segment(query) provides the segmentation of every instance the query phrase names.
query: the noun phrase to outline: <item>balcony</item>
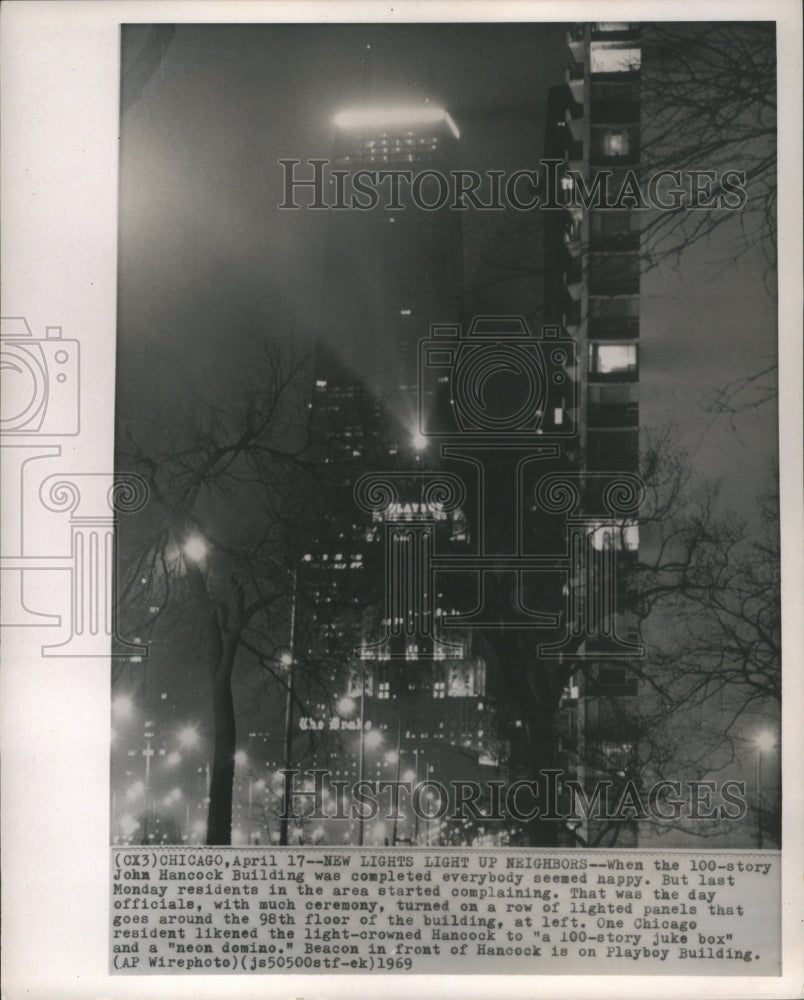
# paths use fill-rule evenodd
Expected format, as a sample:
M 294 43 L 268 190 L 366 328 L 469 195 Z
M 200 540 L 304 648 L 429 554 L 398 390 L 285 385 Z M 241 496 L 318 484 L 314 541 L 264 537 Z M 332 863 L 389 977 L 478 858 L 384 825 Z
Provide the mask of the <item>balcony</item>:
M 570 223 L 565 229 L 563 235 L 563 241 L 568 253 L 573 260 L 579 260 L 583 250 L 583 242 L 581 238 L 581 232 L 580 227 Z
M 565 122 L 568 127 L 571 136 L 574 142 L 579 143 L 583 142 L 586 120 L 582 115 L 574 118 L 569 108 L 565 112 Z
M 562 314 L 562 324 L 570 336 L 575 336 L 579 333 L 583 320 L 580 300 L 575 301 L 567 294 Z
M 567 44 L 574 62 L 583 64 L 585 58 L 587 43 L 587 37 L 586 26 L 582 23 L 571 25 L 567 33 Z
M 618 682 L 613 679 L 609 682 L 597 681 L 592 680 L 587 683 L 587 695 L 591 697 L 608 698 L 637 697 L 639 693 L 638 682 L 634 677 L 624 678 Z
M 584 66 L 580 63 L 574 63 L 565 70 L 565 78 L 571 93 L 574 100 L 580 104 L 584 103 L 585 79 Z
M 606 317 L 589 317 L 589 338 L 605 340 L 635 339 L 639 337 L 640 325 L 639 316 L 610 316 Z
M 641 35 L 641 30 L 638 23 L 630 22 L 593 22 L 590 27 L 590 35 L 593 40 L 620 41 L 638 41 Z
M 630 296 L 639 294 L 640 288 L 639 277 L 633 278 L 629 277 L 620 279 L 602 278 L 591 278 L 590 283 L 590 294 L 599 297 L 609 297 Z
M 637 427 L 639 423 L 639 407 L 637 402 L 623 404 L 589 404 L 587 412 L 587 423 L 590 428 L 630 428 Z
M 590 241 L 590 252 L 638 252 L 640 247 L 640 231 L 614 233 L 598 232 L 593 231 Z
M 641 106 L 639 101 L 602 100 L 592 100 L 590 111 L 590 117 L 595 124 L 620 125 L 639 125 Z
M 594 296 L 608 297 L 639 294 L 640 285 L 640 259 L 636 253 L 594 253 L 590 258 L 589 278 L 590 294 Z
M 576 303 L 580 302 L 585 286 L 583 271 L 583 263 L 580 255 L 574 256 L 568 254 L 568 259 L 565 265 L 564 272 L 564 281 L 567 293 L 572 301 Z

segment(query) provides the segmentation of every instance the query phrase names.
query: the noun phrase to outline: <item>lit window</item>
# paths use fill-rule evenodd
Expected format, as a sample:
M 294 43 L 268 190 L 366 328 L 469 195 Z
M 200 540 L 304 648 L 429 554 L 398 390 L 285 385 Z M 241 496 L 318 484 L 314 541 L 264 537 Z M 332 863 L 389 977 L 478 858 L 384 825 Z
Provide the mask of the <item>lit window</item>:
M 435 682 L 433 692 L 433 697 L 437 699 L 441 699 L 445 698 L 446 692 L 446 685 L 444 681 Z
M 590 70 L 591 74 L 626 72 L 633 72 L 639 70 L 641 65 L 641 50 L 630 41 L 606 41 L 592 41 L 590 55 Z
M 390 696 L 390 682 L 384 681 L 386 682 L 380 682 L 378 686 L 378 699 L 388 699 Z
M 601 145 L 602 151 L 605 156 L 614 157 L 625 156 L 629 154 L 630 150 L 630 142 L 628 133 L 624 130 L 613 130 L 603 133 L 601 139 Z
M 590 344 L 590 363 L 592 371 L 600 374 L 635 371 L 637 366 L 637 347 L 633 344 Z

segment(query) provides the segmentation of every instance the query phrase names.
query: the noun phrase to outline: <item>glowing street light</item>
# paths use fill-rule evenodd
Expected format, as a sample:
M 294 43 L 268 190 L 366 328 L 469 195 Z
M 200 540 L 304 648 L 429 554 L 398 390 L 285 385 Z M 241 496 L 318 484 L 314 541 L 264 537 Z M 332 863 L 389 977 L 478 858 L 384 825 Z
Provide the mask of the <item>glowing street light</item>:
M 200 563 L 205 559 L 208 552 L 208 546 L 204 538 L 200 535 L 195 534 L 189 537 L 184 543 L 182 547 L 182 551 L 185 557 L 191 562 Z
M 143 781 L 138 780 L 129 787 L 126 792 L 126 798 L 129 800 L 133 800 L 143 795 L 145 791 L 145 785 Z
M 115 721 L 122 721 L 129 720 L 133 714 L 134 704 L 131 697 L 124 694 L 120 694 L 115 697 L 112 702 L 112 713 Z
M 762 767 L 762 755 L 771 751 L 776 746 L 776 736 L 771 730 L 763 730 L 755 735 L 753 742 L 757 750 L 757 849 L 763 849 L 763 810 Z
M 337 704 L 337 708 L 340 714 L 346 716 L 350 715 L 356 709 L 356 703 L 354 699 L 348 696 L 341 697 Z
M 194 726 L 188 725 L 181 729 L 178 735 L 179 744 L 186 749 L 191 749 L 198 745 L 199 739 L 199 735 L 198 731 Z
M 769 730 L 765 730 L 758 733 L 755 737 L 753 742 L 760 752 L 768 752 L 775 747 L 776 739 L 775 734 Z
M 411 442 L 415 450 L 420 452 L 426 450 L 429 444 L 429 439 L 418 431 L 414 431 L 411 437 Z
M 382 733 L 371 729 L 367 735 L 365 724 L 365 698 L 366 694 L 365 663 L 361 660 L 361 688 L 359 714 L 359 736 L 358 781 L 362 782 L 364 778 L 364 770 L 365 748 L 368 742 L 375 747 L 380 745 L 383 740 Z M 356 707 L 356 703 L 351 697 L 345 696 L 338 701 L 338 709 L 344 716 L 352 713 Z M 362 812 L 360 812 L 358 818 L 358 845 L 363 847 L 364 839 L 364 822 Z M 366 739 L 370 736 L 370 741 Z
M 119 826 L 122 834 L 125 840 L 130 840 L 132 836 L 139 826 L 139 821 L 132 815 L 127 813 L 120 817 Z
M 275 560 L 271 560 L 288 575 L 291 583 L 291 599 L 288 648 L 280 655 L 280 663 L 286 667 L 287 672 L 285 714 L 284 749 L 284 769 L 290 771 L 292 764 L 294 693 L 296 671 L 294 670 L 296 613 L 298 590 L 298 574 L 296 565 L 290 570 Z M 282 813 L 280 817 L 280 846 L 288 846 L 288 826 L 292 803 L 292 791 L 290 782 L 286 781 L 284 785 Z
M 365 733 L 364 742 L 366 748 L 375 749 L 382 745 L 384 738 L 381 730 L 371 729 Z

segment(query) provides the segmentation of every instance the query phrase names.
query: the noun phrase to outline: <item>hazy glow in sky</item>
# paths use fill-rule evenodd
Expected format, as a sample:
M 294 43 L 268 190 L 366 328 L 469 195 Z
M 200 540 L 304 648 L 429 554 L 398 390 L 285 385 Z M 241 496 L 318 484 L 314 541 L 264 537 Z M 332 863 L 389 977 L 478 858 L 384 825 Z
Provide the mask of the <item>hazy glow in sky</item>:
M 460 138 L 460 133 L 452 118 L 444 109 L 425 104 L 420 106 L 412 105 L 369 105 L 346 108 L 335 114 L 333 122 L 337 128 L 348 130 L 371 130 L 383 128 L 400 129 L 407 127 L 413 129 L 422 125 L 445 122 L 456 138 Z

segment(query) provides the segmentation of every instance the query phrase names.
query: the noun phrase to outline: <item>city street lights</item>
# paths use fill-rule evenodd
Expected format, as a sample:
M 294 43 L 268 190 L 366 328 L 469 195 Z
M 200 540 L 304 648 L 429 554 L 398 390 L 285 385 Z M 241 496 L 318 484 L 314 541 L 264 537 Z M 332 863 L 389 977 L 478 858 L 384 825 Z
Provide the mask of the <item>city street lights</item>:
M 376 749 L 380 747 L 384 740 L 382 732 L 376 729 L 365 730 L 363 715 L 363 703 L 364 699 L 362 697 L 361 702 L 360 756 L 359 757 L 359 782 L 363 782 L 364 772 L 364 763 L 365 749 Z M 361 810 L 358 819 L 358 843 L 361 847 L 364 842 L 364 818 Z
M 396 765 L 396 772 L 395 777 L 397 789 L 399 786 L 402 754 L 401 743 L 402 719 L 402 705 L 400 701 L 397 716 L 397 722 L 396 745 L 395 749 L 387 752 L 385 756 L 387 763 Z M 398 798 L 399 792 L 397 792 L 397 796 L 393 819 L 392 830 L 391 846 L 396 846 L 398 833 L 399 799 Z
M 133 698 L 126 694 L 118 694 L 112 701 L 112 714 L 114 722 L 127 721 L 132 719 L 134 708 Z
M 287 669 L 284 744 L 284 770 L 289 770 L 292 763 L 294 678 L 294 652 L 297 593 L 297 568 L 289 569 L 266 552 L 262 556 L 287 575 L 291 582 L 291 611 L 288 648 L 280 657 L 280 664 Z M 181 546 L 184 557 L 191 562 L 200 563 L 204 561 L 208 553 L 209 546 L 203 536 L 195 534 L 188 537 Z M 285 780 L 282 815 L 280 819 L 280 845 L 287 846 L 288 840 L 288 820 L 292 803 L 292 792 L 291 783 Z
M 184 555 L 189 561 L 196 563 L 201 563 L 205 559 L 208 552 L 208 546 L 204 538 L 200 535 L 196 534 L 187 538 L 181 547 Z
M 763 829 L 762 766 L 763 752 L 770 752 L 774 747 L 776 742 L 774 733 L 768 730 L 764 730 L 757 734 L 753 741 L 757 751 L 757 849 L 763 849 Z
M 178 732 L 178 741 L 180 746 L 185 749 L 191 749 L 197 746 L 200 738 L 198 731 L 194 726 L 187 725 Z
M 131 799 L 134 794 L 143 798 L 142 842 L 147 843 L 152 835 L 149 829 L 160 822 L 155 806 L 166 806 L 166 800 L 158 793 L 159 782 L 180 767 L 184 758 L 184 752 L 199 746 L 201 738 L 196 726 L 188 724 L 179 730 L 160 731 L 155 717 L 142 722 L 142 731 L 130 725 L 136 714 L 135 701 L 130 694 L 123 693 L 117 695 L 112 702 L 113 727 L 111 731 L 112 747 L 116 748 L 121 740 L 133 740 L 143 748 L 128 749 L 128 757 L 144 757 L 144 768 L 143 779 L 127 790 L 126 798 Z M 112 791 L 112 823 L 117 820 L 117 795 Z M 153 773 L 156 756 L 162 759 L 164 772 Z M 170 748 L 170 741 L 175 739 L 177 746 Z M 125 776 L 130 776 L 131 772 L 127 771 Z M 114 752 L 123 752 L 122 748 Z
M 280 661 L 287 669 L 284 744 L 284 767 L 286 772 L 291 768 L 292 760 L 293 726 L 293 707 L 295 676 L 294 665 L 294 651 L 297 592 L 297 567 L 290 570 L 280 567 L 289 574 L 291 581 L 291 614 L 289 632 L 288 651 L 280 657 Z M 292 804 L 292 790 L 291 783 L 285 775 L 282 813 L 280 817 L 280 846 L 288 846 L 288 825 Z M 276 562 L 277 567 L 282 565 Z
M 403 780 L 412 782 L 413 792 L 419 784 L 419 748 L 414 748 L 410 751 L 414 756 L 415 765 L 413 770 L 407 770 L 403 775 Z M 418 844 L 419 828 L 419 820 L 418 813 L 415 808 L 413 811 L 414 819 L 414 823 L 413 840 L 414 844 Z
M 151 746 L 151 742 L 155 735 L 152 722 L 146 722 L 143 736 L 146 741 L 146 746 L 142 752 L 145 759 L 144 796 L 144 816 L 143 843 L 148 843 L 148 828 L 150 801 L 150 782 L 151 758 L 155 752 Z
M 383 734 L 378 730 L 371 729 L 367 734 L 365 726 L 365 666 L 361 661 L 361 689 L 359 718 L 358 783 L 362 782 L 364 778 L 365 756 L 365 750 L 367 746 L 371 749 L 379 747 L 384 739 Z M 354 701 L 350 696 L 345 696 L 338 701 L 338 710 L 344 715 L 350 714 L 356 706 Z M 362 812 L 358 813 L 358 845 L 363 847 L 364 837 L 364 821 Z

